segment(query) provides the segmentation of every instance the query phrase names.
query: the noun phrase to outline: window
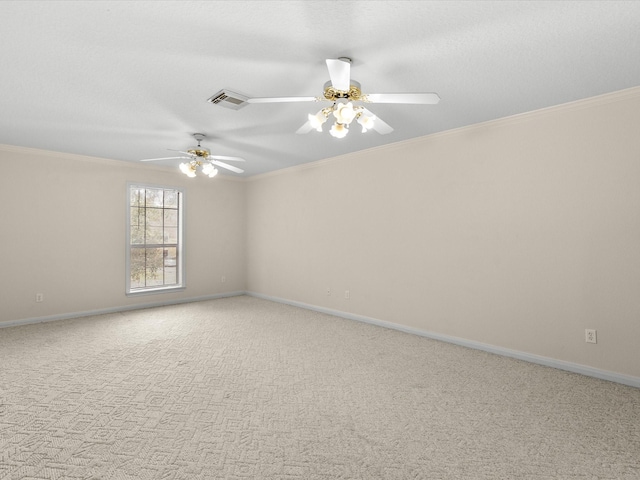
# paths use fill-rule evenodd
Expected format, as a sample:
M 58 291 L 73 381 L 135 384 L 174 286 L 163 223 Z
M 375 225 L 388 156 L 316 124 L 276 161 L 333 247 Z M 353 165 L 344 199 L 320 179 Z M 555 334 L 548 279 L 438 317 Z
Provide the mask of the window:
M 183 282 L 182 228 L 183 220 L 182 210 L 183 202 L 183 191 L 174 188 L 156 187 L 130 184 L 128 188 L 127 268 L 127 294 L 163 291 L 184 287 Z

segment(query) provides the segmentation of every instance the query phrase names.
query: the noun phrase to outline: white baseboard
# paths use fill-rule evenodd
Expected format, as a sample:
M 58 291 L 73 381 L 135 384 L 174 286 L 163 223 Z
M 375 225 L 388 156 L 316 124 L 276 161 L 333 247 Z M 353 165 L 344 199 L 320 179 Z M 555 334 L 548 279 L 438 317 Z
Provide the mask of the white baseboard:
M 245 295 L 245 291 L 233 292 L 208 295 L 183 299 L 154 302 L 139 304 L 86 311 L 75 312 L 46 316 L 29 318 L 12 321 L 0 322 L 0 328 L 48 322 L 67 319 L 85 317 L 106 314 L 150 308 L 189 303 L 236 296 Z
M 567 371 L 635 387 L 640 388 L 640 378 L 608 371 L 573 363 L 495 346 L 451 336 L 434 333 L 368 317 L 289 300 L 253 292 L 246 292 L 247 295 L 279 303 L 286 304 L 343 318 L 371 324 L 433 339 L 512 358 Z

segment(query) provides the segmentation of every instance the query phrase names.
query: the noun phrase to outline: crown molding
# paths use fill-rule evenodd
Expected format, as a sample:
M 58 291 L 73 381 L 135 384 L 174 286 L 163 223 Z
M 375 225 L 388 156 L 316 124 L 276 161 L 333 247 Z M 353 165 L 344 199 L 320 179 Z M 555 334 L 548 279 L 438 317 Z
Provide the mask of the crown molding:
M 408 146 L 422 143 L 440 138 L 467 134 L 476 130 L 515 124 L 525 122 L 537 118 L 564 112 L 574 111 L 636 99 L 640 97 L 640 86 L 622 90 L 539 109 L 440 132 L 387 144 L 341 155 L 280 169 L 273 171 L 246 177 L 235 177 L 222 174 L 217 177 L 226 181 L 245 182 L 253 182 L 268 178 L 316 168 L 350 158 L 366 156 L 374 152 L 380 152 L 393 151 Z M 38 149 L 29 147 L 0 144 L 0 150 L 21 155 L 31 154 L 63 159 L 74 159 L 79 161 L 112 164 L 129 168 L 141 168 L 140 164 L 134 162 Z M 143 167 L 159 171 L 174 172 L 175 168 L 159 165 L 147 165 Z
M 30 155 L 53 158 L 64 160 L 72 160 L 86 163 L 88 162 L 92 163 L 103 164 L 139 170 L 149 170 L 160 171 L 170 173 L 178 173 L 175 167 L 163 166 L 164 165 L 145 164 L 129 161 L 120 160 L 69 153 L 34 148 L 32 147 L 18 146 L 6 144 L 0 144 L 0 152 L 2 151 L 23 156 Z M 244 182 L 247 179 L 240 177 L 234 177 L 226 175 L 221 172 L 216 178 L 226 181 Z

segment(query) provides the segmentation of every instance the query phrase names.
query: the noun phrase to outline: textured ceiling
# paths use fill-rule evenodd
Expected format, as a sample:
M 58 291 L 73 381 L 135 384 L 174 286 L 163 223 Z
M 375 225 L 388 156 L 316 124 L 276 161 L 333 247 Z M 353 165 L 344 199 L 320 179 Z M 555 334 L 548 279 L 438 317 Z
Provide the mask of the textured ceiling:
M 0 2 L 0 92 L 0 143 L 135 162 L 141 159 L 174 155 L 167 149 L 184 149 L 194 144 L 191 134 L 199 131 L 208 135 L 203 144 L 215 154 L 245 157 L 245 177 L 376 146 L 529 111 L 640 85 L 640 1 L 482 1 L 160 1 L 5 1 Z M 323 84 L 329 80 L 325 58 L 352 57 L 351 73 L 366 93 L 437 92 L 441 98 L 439 105 L 403 105 L 373 104 L 367 107 L 395 129 L 391 134 L 361 133 L 355 127 L 345 139 L 334 139 L 327 131 L 296 135 L 296 130 L 321 107 L 313 103 L 250 105 L 236 111 L 207 103 L 209 97 L 224 88 L 254 97 L 321 95 Z M 176 165 L 178 160 L 159 164 Z

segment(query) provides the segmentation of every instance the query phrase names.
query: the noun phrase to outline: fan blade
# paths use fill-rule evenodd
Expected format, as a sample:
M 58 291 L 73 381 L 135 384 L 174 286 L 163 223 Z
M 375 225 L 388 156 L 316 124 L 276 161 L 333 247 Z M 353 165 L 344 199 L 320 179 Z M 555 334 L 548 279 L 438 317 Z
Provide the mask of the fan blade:
M 408 104 L 436 104 L 441 100 L 437 93 L 393 93 L 391 94 L 365 94 L 366 100 L 372 103 L 385 103 Z
M 209 159 L 223 160 L 232 161 L 238 161 L 243 162 L 246 160 L 245 159 L 238 157 L 228 156 L 214 155 L 210 155 L 206 158 Z
M 194 155 L 188 152 L 184 151 L 177 150 L 173 149 L 167 149 L 167 150 L 181 153 L 187 155 L 194 156 Z
M 363 112 L 369 116 L 373 118 L 373 124 L 372 129 L 376 131 L 380 134 L 383 135 L 391 133 L 394 129 L 389 125 L 377 116 L 367 109 L 363 108 Z
M 159 158 L 145 159 L 139 160 L 144 162 L 149 161 L 155 161 L 173 159 L 189 159 L 192 157 L 186 157 L 183 156 L 179 157 L 167 157 Z
M 339 59 L 326 59 L 327 68 L 328 68 L 332 86 L 336 89 L 342 91 L 348 91 L 350 87 L 350 63 Z
M 215 165 L 229 170 L 238 173 L 242 173 L 245 171 L 237 167 L 227 164 L 226 163 L 214 160 L 210 160 L 211 163 Z
M 310 132 L 313 128 L 308 120 L 307 122 L 300 127 L 296 132 L 296 134 L 305 134 Z
M 316 101 L 319 99 L 316 97 L 262 97 L 258 98 L 251 98 L 247 99 L 247 103 L 274 103 L 297 102 L 309 102 Z

